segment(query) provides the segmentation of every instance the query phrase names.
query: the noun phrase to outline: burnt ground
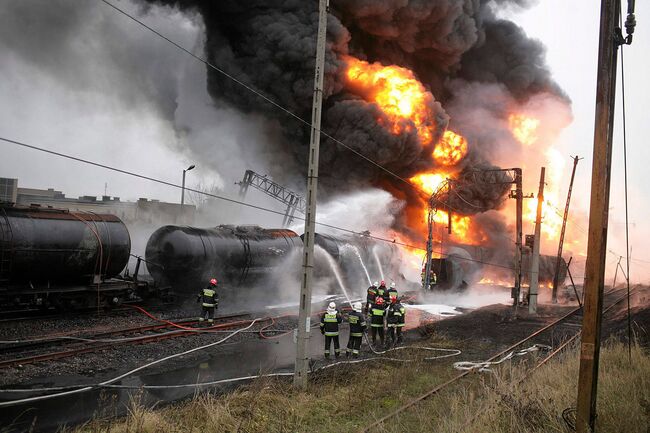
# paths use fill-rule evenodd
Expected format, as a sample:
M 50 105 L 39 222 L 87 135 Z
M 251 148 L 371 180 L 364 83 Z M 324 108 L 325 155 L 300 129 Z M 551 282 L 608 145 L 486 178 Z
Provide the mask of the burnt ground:
M 573 303 L 569 305 L 558 304 L 539 305 L 538 315 L 529 315 L 527 306 L 519 307 L 516 317 L 512 306 L 499 304 L 491 305 L 423 327 L 421 333 L 442 335 L 451 340 L 461 342 L 466 348 L 464 354 L 482 353 L 484 359 L 497 352 L 504 349 L 574 309 L 578 306 Z M 631 295 L 631 320 L 633 336 L 643 347 L 650 348 L 650 287 L 638 287 Z M 626 339 L 627 331 L 627 303 L 623 300 L 603 316 L 602 339 L 615 338 Z M 581 312 L 566 321 L 563 326 L 559 326 L 541 334 L 522 347 L 537 343 L 550 345 L 554 347 L 579 330 L 582 319 Z M 615 300 L 626 294 L 624 290 L 605 296 L 604 307 L 606 308 Z

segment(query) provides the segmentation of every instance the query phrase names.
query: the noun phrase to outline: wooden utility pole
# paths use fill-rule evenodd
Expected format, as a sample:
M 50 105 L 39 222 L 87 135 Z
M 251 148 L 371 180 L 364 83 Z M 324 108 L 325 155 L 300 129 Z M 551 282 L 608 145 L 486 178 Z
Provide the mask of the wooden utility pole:
M 558 247 L 558 251 L 552 289 L 552 302 L 557 304 L 557 291 L 559 280 L 560 267 L 562 262 L 562 258 L 563 246 L 567 222 L 572 191 L 577 165 L 581 158 L 576 155 L 573 159 L 574 161 L 572 173 L 563 217 L 563 222 Z
M 576 422 L 577 433 L 593 432 L 595 428 L 598 373 L 604 280 L 607 248 L 608 216 L 611 174 L 611 165 L 617 58 L 617 44 L 615 40 L 615 31 L 619 18 L 619 0 L 601 0 L 601 11 L 594 138 L 588 241 L 584 289 L 585 294 L 580 359 Z
M 329 0 L 319 0 L 319 15 L 317 39 L 311 133 L 308 160 L 306 210 L 305 220 L 303 256 L 301 286 L 297 335 L 297 347 L 293 385 L 304 389 L 308 382 L 309 355 L 308 351 L 311 323 L 311 301 L 315 231 L 316 207 L 318 174 L 320 139 L 322 96 L 327 19 Z
M 538 201 L 535 227 L 534 240 L 531 263 L 529 297 L 529 313 L 534 315 L 537 311 L 537 301 L 539 277 L 539 261 L 541 237 L 541 224 L 544 193 L 545 167 L 541 168 L 539 189 L 537 199 Z

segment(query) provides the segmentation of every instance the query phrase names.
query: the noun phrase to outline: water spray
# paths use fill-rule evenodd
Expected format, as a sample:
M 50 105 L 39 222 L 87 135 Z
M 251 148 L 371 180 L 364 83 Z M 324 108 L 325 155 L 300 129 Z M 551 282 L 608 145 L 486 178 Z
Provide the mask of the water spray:
M 329 265 L 332 272 L 336 278 L 341 290 L 346 298 L 349 305 L 352 306 L 351 298 L 349 296 L 342 278 L 341 274 L 340 269 L 336 261 L 326 250 L 319 246 L 315 244 L 315 252 L 317 255 L 321 255 L 325 257 Z
M 377 253 L 377 249 L 376 246 L 372 248 L 373 254 L 377 264 L 378 268 L 380 272 L 381 278 L 383 280 L 385 279 L 383 269 L 379 258 Z
M 368 270 L 361 256 L 359 249 L 355 246 L 350 244 L 347 244 L 342 248 L 347 249 L 351 249 L 357 257 L 364 271 L 368 281 L 368 284 L 371 285 L 372 283 Z

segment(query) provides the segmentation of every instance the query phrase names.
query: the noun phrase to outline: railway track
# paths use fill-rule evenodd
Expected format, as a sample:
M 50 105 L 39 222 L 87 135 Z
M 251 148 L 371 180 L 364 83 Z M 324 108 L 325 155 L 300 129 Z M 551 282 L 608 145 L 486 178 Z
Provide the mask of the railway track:
M 82 317 L 90 317 L 94 316 L 101 317 L 120 317 L 134 315 L 134 309 L 130 306 L 140 304 L 122 304 L 127 306 L 118 307 L 107 309 L 102 308 L 98 312 L 97 308 L 92 308 L 71 312 L 55 312 L 50 310 L 46 311 L 37 309 L 27 310 L 6 310 L 1 312 L 2 316 L 0 320 L 0 324 L 5 323 L 15 323 L 25 321 L 45 320 L 54 319 L 76 319 Z M 152 311 L 158 311 L 157 309 Z
M 571 327 L 575 327 L 581 320 L 582 307 L 578 307 L 564 315 L 494 355 L 484 362 L 492 362 L 511 352 L 524 344 L 546 332 L 556 329 L 560 326 Z M 456 383 L 465 377 L 473 373 L 473 370 L 466 370 L 419 396 L 360 430 L 362 432 L 369 432 L 404 411 L 424 400 L 440 392 L 449 386 Z M 581 330 L 576 331 L 546 357 L 531 369 L 531 373 L 543 365 L 579 338 L 581 334 Z M 619 297 L 615 296 L 626 291 L 626 289 L 612 290 L 605 294 L 606 298 L 615 298 L 603 311 L 604 315 L 621 302 L 627 298 L 627 293 Z M 631 288 L 630 293 L 634 292 L 637 288 Z
M 3 348 L 3 353 L 22 353 L 22 356 L 4 360 L 0 360 L 0 368 L 9 368 L 38 362 L 56 360 L 88 353 L 126 344 L 139 344 L 191 335 L 198 333 L 191 329 L 182 329 L 199 323 L 195 318 L 171 323 L 160 323 L 119 329 L 87 335 L 64 336 L 56 335 L 51 339 L 45 338 L 40 340 L 14 344 Z M 201 332 L 206 332 L 224 329 L 250 322 L 252 320 L 235 320 L 251 316 L 247 312 L 216 317 L 214 325 L 206 328 L 195 328 Z M 42 353 L 31 353 L 53 346 L 57 349 Z M 116 338 L 112 341 L 108 338 Z

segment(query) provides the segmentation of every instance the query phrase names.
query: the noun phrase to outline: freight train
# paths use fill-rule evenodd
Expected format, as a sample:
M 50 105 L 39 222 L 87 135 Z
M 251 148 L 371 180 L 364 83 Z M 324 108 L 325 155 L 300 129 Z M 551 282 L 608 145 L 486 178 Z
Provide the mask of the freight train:
M 143 258 L 138 257 L 135 272 L 129 276 L 127 266 L 131 252 L 131 238 L 126 226 L 117 216 L 36 206 L 20 206 L 0 203 L 0 308 L 5 311 L 30 308 L 70 310 L 99 306 L 107 306 L 154 297 L 168 298 L 171 291 L 186 299 L 189 293 L 195 293 L 213 276 L 218 277 L 226 299 L 236 293 L 244 298 L 271 296 L 276 299 L 278 286 L 286 285 L 293 296 L 293 284 L 299 279 L 302 239 L 296 232 L 284 229 L 265 229 L 258 226 L 242 226 L 224 225 L 212 228 L 202 228 L 179 226 L 162 226 L 149 237 Z M 350 236 L 338 237 L 316 234 L 317 249 L 316 258 L 319 276 L 331 276 L 332 266 L 343 275 L 345 286 L 356 287 L 359 280 L 363 289 L 371 273 L 375 279 L 383 276 L 383 262 L 388 276 L 393 274 L 389 267 L 396 255 L 393 246 L 378 246 L 367 236 Z M 149 277 L 140 277 L 141 262 L 145 262 Z M 329 255 L 335 264 L 326 260 Z
M 301 266 L 302 238 L 295 232 L 285 229 L 265 229 L 258 226 L 222 225 L 211 229 L 170 225 L 159 228 L 148 239 L 144 259 L 138 257 L 135 272 L 129 276 L 127 265 L 132 250 L 129 230 L 117 216 L 38 207 L 25 207 L 3 204 L 0 208 L 0 306 L 5 309 L 23 307 L 55 307 L 64 309 L 111 305 L 152 297 L 168 298 L 170 291 L 189 299 L 187 293 L 195 293 L 212 277 L 216 276 L 226 298 L 259 299 L 265 304 L 267 297 L 278 298 L 278 292 L 284 290 L 293 300 Z M 335 236 L 318 232 L 315 236 L 316 280 L 334 291 L 344 291 L 359 296 L 372 280 L 396 281 L 399 287 L 408 288 L 409 282 L 400 274 L 401 255 L 396 246 L 390 243 L 376 241 L 367 233 Z M 484 263 L 496 263 L 502 271 L 508 271 L 509 259 L 494 250 L 463 245 L 449 247 L 445 259 L 434 259 L 432 266 L 438 276 L 437 290 L 460 290 L 475 282 L 491 268 Z M 551 281 L 554 270 L 554 258 L 541 257 L 540 282 Z M 151 278 L 146 280 L 138 275 L 143 260 Z M 524 255 L 523 270 L 527 269 L 527 255 Z M 512 271 L 505 273 L 503 280 L 511 278 Z

